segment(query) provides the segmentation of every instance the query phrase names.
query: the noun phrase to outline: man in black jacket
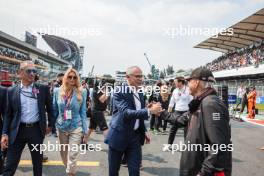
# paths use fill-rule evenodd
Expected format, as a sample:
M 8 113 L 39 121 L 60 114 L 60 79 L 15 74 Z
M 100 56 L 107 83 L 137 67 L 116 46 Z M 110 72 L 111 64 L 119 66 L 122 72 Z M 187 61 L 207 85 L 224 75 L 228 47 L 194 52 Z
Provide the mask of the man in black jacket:
M 6 104 L 6 88 L 1 86 L 0 87 L 0 103 L 1 101 L 0 106 L 0 129 L 2 133 L 3 122 L 3 118 L 5 110 Z M 2 174 L 3 170 L 3 151 L 0 151 L 0 174 Z
M 232 154 L 233 146 L 231 142 L 231 131 L 229 123 L 229 116 L 228 109 L 221 100 L 217 97 L 215 89 L 212 88 L 212 82 L 215 82 L 212 72 L 205 68 L 200 67 L 194 70 L 188 79 L 190 92 L 195 97 L 190 103 L 188 112 L 179 116 L 174 113 L 163 112 L 161 115 L 164 119 L 172 123 L 178 123 L 184 125 L 188 125 L 188 130 L 185 143 L 192 147 L 187 147 L 187 150 L 183 151 L 180 164 L 180 176 L 231 176 L 232 164 Z
M 19 163 L 20 157 L 25 146 L 27 144 L 30 150 L 32 159 L 34 176 L 42 176 L 42 154 L 40 150 L 40 146 L 43 142 L 46 133 L 50 133 L 51 128 L 54 124 L 54 119 L 52 113 L 51 97 L 50 95 L 49 88 L 46 86 L 35 84 L 35 78 L 37 71 L 34 65 L 31 61 L 25 61 L 20 64 L 19 76 L 21 80 L 21 84 L 8 88 L 7 93 L 7 109 L 4 118 L 3 129 L 2 133 L 1 146 L 3 150 L 8 148 L 7 153 L 6 168 L 5 166 L 3 176 L 9 176 L 14 175 L 16 170 Z M 46 111 L 48 115 L 48 125 L 45 123 L 47 122 L 46 115 Z

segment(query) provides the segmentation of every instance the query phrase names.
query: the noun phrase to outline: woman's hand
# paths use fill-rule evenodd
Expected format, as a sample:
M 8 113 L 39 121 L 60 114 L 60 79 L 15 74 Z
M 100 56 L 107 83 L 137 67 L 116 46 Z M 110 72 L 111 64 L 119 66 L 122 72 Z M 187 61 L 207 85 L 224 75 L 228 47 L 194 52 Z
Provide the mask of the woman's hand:
M 85 144 L 87 144 L 89 136 L 87 135 L 89 134 L 84 134 L 82 139 L 82 143 Z

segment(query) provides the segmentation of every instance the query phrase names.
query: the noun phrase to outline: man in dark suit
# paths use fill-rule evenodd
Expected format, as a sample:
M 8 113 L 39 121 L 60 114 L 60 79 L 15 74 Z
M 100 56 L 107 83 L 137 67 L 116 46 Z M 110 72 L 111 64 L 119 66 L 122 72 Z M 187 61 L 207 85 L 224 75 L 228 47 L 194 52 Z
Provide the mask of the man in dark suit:
M 52 116 L 52 108 L 50 93 L 48 87 L 43 85 L 35 84 L 35 78 L 37 71 L 34 65 L 31 61 L 25 61 L 20 64 L 19 76 L 22 83 L 7 89 L 7 109 L 5 114 L 4 119 L 2 134 L 1 145 L 2 149 L 7 149 L 7 159 L 3 174 L 5 176 L 9 176 L 14 175 L 20 160 L 21 154 L 26 144 L 27 144 L 30 150 L 32 159 L 34 176 L 42 176 L 42 159 L 43 155 L 40 151 L 40 146 L 43 142 L 46 133 L 49 133 L 54 123 L 54 119 Z M 46 111 L 48 114 L 48 128 L 46 122 Z
M 159 114 L 162 110 L 161 105 L 157 103 L 145 108 L 145 103 L 142 91 L 139 91 L 142 84 L 142 80 L 143 76 L 140 67 L 134 66 L 127 69 L 126 77 L 127 79 L 128 85 L 124 85 L 119 87 L 119 91 L 115 89 L 113 97 L 113 113 L 112 120 L 110 124 L 110 128 L 107 136 L 105 141 L 109 146 L 108 160 L 109 164 L 109 176 L 118 176 L 122 157 L 125 154 L 127 158 L 127 161 L 129 173 L 130 176 L 140 176 L 140 165 L 142 157 L 141 147 L 144 143 L 145 139 L 149 141 L 150 140 L 148 135 L 146 135 L 146 129 L 144 121 L 148 119 L 149 115 L 154 114 Z
M 6 88 L 1 86 L 0 87 L 0 103 L 1 101 L 0 106 L 0 130 L 2 133 L 3 121 L 3 116 L 5 111 L 6 103 Z M 3 151 L 0 151 L 0 174 L 2 174 L 3 170 Z

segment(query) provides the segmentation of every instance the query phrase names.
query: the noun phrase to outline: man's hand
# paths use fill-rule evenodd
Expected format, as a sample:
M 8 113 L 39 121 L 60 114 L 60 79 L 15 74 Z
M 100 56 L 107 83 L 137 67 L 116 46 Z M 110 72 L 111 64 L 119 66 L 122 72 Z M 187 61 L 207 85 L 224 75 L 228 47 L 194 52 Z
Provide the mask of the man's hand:
M 153 103 L 149 108 L 150 113 L 154 115 L 157 115 L 164 111 L 164 109 L 163 111 L 160 103 Z
M 145 132 L 145 142 L 146 144 L 150 144 L 151 138 L 150 139 L 150 134 L 147 132 Z
M 8 146 L 9 140 L 8 135 L 2 135 L 1 140 L 1 149 L 4 150 L 8 148 Z
M 51 133 L 52 129 L 51 127 L 47 127 L 46 129 L 46 133 L 44 134 L 48 135 L 47 134 Z

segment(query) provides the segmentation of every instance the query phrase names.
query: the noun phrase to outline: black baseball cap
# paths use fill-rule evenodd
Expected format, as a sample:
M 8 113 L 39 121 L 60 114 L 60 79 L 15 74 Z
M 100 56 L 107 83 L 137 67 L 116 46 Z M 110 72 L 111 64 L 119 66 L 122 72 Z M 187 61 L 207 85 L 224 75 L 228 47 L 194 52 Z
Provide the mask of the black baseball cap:
M 210 70 L 205 67 L 199 67 L 194 70 L 192 72 L 190 76 L 185 79 L 188 81 L 190 81 L 192 79 L 196 79 L 209 82 L 216 82 L 215 78 L 214 78 L 213 74 Z

